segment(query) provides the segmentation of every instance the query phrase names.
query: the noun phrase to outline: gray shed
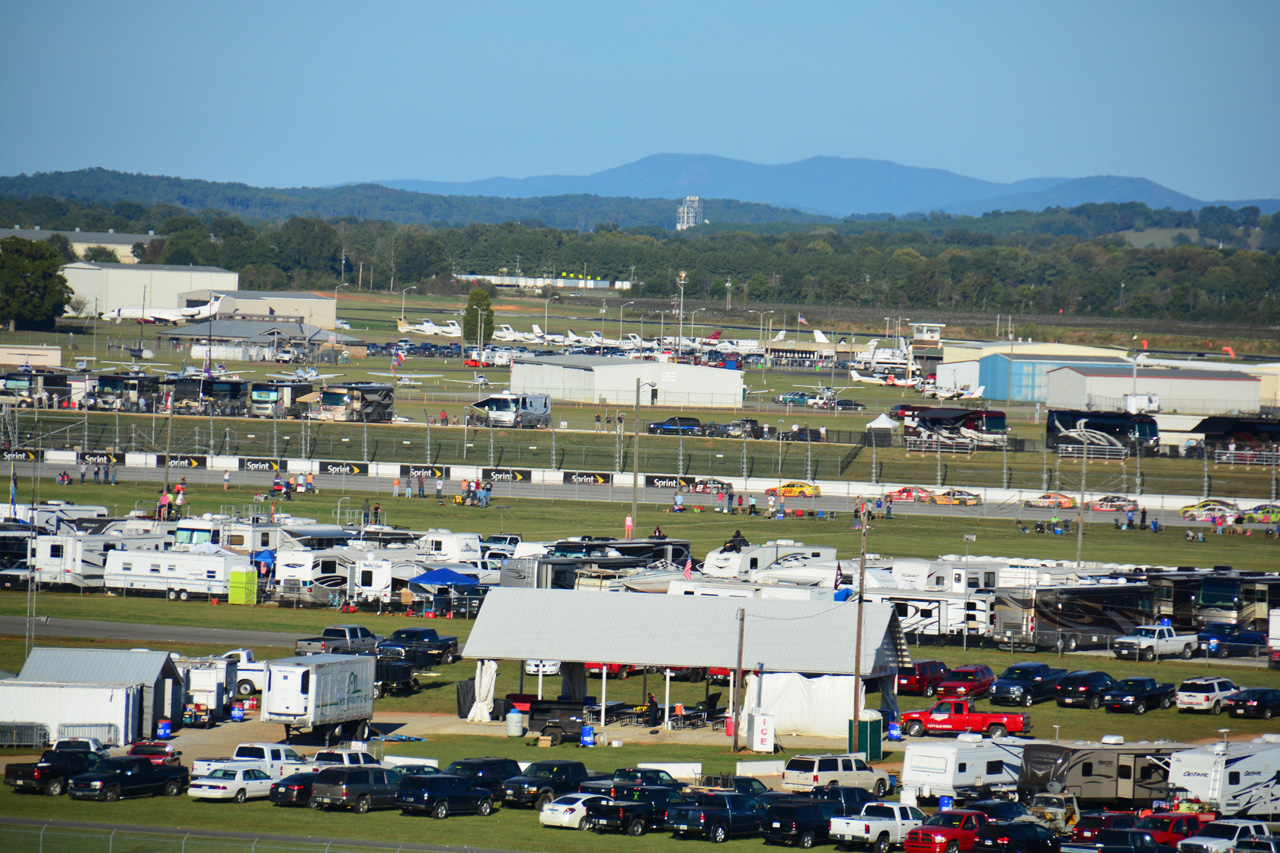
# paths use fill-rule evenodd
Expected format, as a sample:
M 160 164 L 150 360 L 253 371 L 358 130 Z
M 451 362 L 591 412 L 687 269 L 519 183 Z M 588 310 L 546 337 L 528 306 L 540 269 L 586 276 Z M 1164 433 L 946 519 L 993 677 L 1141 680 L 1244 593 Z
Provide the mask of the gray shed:
M 141 684 L 142 689 L 140 732 L 145 736 L 154 736 L 159 718 L 181 721 L 185 691 L 183 676 L 167 652 L 146 650 L 93 649 L 77 648 L 35 648 L 19 673 L 19 680 L 29 682 L 112 685 Z

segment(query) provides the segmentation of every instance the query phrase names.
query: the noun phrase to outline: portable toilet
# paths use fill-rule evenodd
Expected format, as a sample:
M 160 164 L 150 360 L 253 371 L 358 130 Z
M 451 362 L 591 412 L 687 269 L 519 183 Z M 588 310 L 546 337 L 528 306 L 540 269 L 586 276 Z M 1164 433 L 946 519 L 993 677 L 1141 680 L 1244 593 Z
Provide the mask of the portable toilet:
M 247 605 L 252 606 L 257 604 L 258 575 L 253 565 L 233 566 L 229 573 L 228 602 L 232 604 Z

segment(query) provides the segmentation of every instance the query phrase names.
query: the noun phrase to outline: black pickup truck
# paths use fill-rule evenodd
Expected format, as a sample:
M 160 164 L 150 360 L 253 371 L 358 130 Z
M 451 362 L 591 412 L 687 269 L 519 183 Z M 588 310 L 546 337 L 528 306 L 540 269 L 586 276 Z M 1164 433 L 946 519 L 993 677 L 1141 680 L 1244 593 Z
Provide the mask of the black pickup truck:
M 829 806 L 836 816 L 851 817 L 860 814 L 864 805 L 877 800 L 873 793 L 863 788 L 855 786 L 828 785 L 813 787 L 809 793 L 799 795 L 803 798 L 811 800 L 821 801 Z
M 46 750 L 38 762 L 6 764 L 4 782 L 19 792 L 43 793 L 52 796 L 59 796 L 64 792 L 68 779 L 89 770 L 100 758 L 96 753 L 83 750 Z
M 417 669 L 428 669 L 440 663 L 449 664 L 457 661 L 459 646 L 457 636 L 440 636 L 434 628 L 403 628 L 396 631 L 376 645 L 380 655 L 399 657 Z
M 630 836 L 639 836 L 648 831 L 663 830 L 667 810 L 694 803 L 692 798 L 669 787 L 645 785 L 619 792 L 613 799 L 603 802 L 589 803 L 582 824 L 588 824 L 600 834 L 611 830 L 626 832 Z
M 548 760 L 530 763 L 520 775 L 506 779 L 503 783 L 501 792 L 504 806 L 517 805 L 533 805 L 539 812 L 548 803 L 560 795 L 577 791 L 583 782 L 604 780 L 606 776 L 589 774 L 581 761 Z
M 1038 701 L 1054 698 L 1057 685 L 1066 673 L 1065 669 L 1052 668 L 1043 663 L 1023 662 L 1009 666 L 994 683 L 988 695 L 989 701 L 994 704 L 1020 705 L 1028 708 Z
M 664 828 L 678 838 L 683 838 L 691 834 L 703 835 L 713 843 L 720 843 L 732 836 L 754 836 L 760 833 L 760 822 L 766 812 L 766 806 L 753 795 L 734 793 L 704 793 L 696 796 L 692 804 L 670 807 L 666 813 Z
M 622 768 L 616 770 L 611 776 L 585 781 L 579 785 L 578 790 L 584 793 L 602 794 L 611 797 L 621 796 L 625 791 L 642 786 L 659 786 L 676 790 L 683 789 L 682 785 L 666 771 L 659 769 L 633 768 Z
M 1107 712 L 1128 711 L 1140 716 L 1155 707 L 1168 709 L 1174 705 L 1176 698 L 1176 687 L 1171 683 L 1159 683 L 1148 677 L 1134 677 L 1124 679 L 1113 684 L 1102 697 L 1102 704 Z
M 124 797 L 164 795 L 177 797 L 189 784 L 189 771 L 185 766 L 155 765 L 146 756 L 102 759 L 89 770 L 71 778 L 68 787 L 68 793 L 71 798 L 115 801 Z
M 1099 831 L 1092 846 L 1099 853 L 1174 853 L 1175 847 L 1158 844 L 1149 832 L 1136 829 L 1105 829 Z

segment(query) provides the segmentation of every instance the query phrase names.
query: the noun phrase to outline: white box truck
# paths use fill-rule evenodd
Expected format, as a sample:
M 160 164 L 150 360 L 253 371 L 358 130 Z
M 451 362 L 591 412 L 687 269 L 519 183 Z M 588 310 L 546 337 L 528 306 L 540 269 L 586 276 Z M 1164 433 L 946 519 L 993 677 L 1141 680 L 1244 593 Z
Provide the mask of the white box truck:
M 327 746 L 330 738 L 362 740 L 367 736 L 373 709 L 375 673 L 375 657 L 352 655 L 316 654 L 266 662 L 266 683 L 262 703 L 261 722 L 284 724 L 286 743 L 294 732 L 306 729 L 324 737 Z

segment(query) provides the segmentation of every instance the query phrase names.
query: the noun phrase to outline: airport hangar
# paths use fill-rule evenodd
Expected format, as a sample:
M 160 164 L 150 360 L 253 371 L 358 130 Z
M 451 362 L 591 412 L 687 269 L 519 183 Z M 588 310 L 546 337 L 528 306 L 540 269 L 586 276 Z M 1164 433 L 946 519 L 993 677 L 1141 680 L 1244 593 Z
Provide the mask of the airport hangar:
M 513 393 L 549 395 L 554 400 L 631 408 L 636 403 L 637 381 L 645 385 L 640 396 L 642 407 L 683 408 L 714 408 L 737 409 L 743 406 L 746 391 L 742 373 L 736 370 L 684 364 L 591 356 L 556 356 L 552 357 L 518 357 L 512 362 L 510 388 Z
M 103 232 L 83 231 L 78 227 L 71 230 L 51 230 L 38 227 L 32 228 L 23 228 L 16 226 L 10 229 L 6 228 L 0 229 L 0 238 L 17 237 L 30 240 L 45 241 L 58 234 L 66 238 L 77 257 L 82 257 L 90 247 L 103 247 L 113 252 L 121 264 L 132 265 L 137 263 L 137 259 L 132 253 L 133 247 L 139 243 L 146 245 L 155 240 L 163 241 L 167 239 L 167 235 L 158 235 L 153 231 L 143 234 L 116 232 L 113 228 Z
M 331 330 L 336 328 L 336 301 L 332 296 L 303 291 L 226 290 L 203 288 L 180 293 L 178 307 L 187 308 L 199 307 L 220 298 L 218 319 L 267 319 L 281 322 L 292 321 Z
M 61 270 L 75 294 L 86 299 L 84 316 L 97 316 L 106 311 L 120 308 L 143 309 L 172 309 L 187 306 L 178 294 L 200 288 L 229 292 L 239 290 L 239 273 L 215 267 L 141 264 L 103 264 L 87 262 L 75 262 L 64 266 Z
M 1160 416 L 1181 415 L 1255 414 L 1260 410 L 1262 382 L 1258 377 L 1239 371 L 1122 366 L 1097 364 L 1089 366 L 1062 366 L 1047 373 L 1047 404 L 1052 408 L 1104 411 L 1123 411 L 1125 394 L 1154 394 L 1158 398 Z

